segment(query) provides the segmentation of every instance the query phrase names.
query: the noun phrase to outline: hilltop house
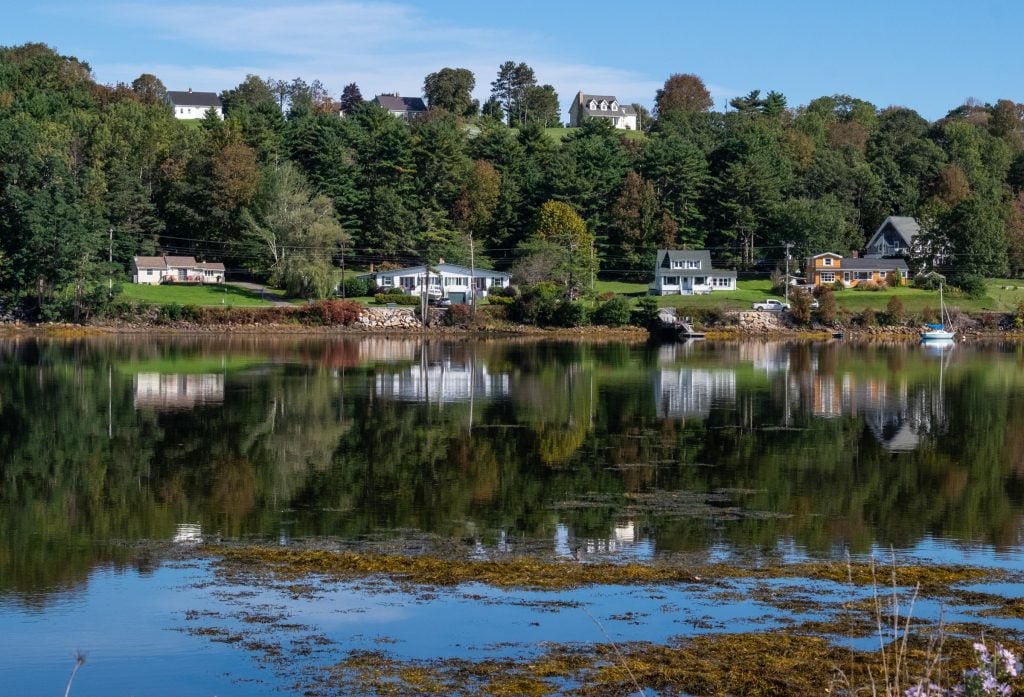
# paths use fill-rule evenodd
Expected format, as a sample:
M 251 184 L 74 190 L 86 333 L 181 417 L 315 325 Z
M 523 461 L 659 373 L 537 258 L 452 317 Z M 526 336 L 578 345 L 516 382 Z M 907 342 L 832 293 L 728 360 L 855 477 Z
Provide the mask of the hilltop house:
M 806 273 L 807 283 L 816 286 L 831 285 L 838 281 L 846 287 L 854 287 L 862 283 L 873 282 L 877 284 L 886 283 L 889 275 L 898 272 L 900 279 L 900 285 L 906 285 L 909 271 L 906 262 L 902 259 L 846 257 L 833 253 L 823 253 L 806 259 Z
M 190 88 L 186 91 L 167 91 L 167 102 L 171 105 L 175 118 L 186 120 L 203 118 L 208 110 L 212 108 L 220 119 L 224 118 L 221 101 L 217 94 L 212 92 L 195 92 Z
M 223 283 L 225 279 L 225 265 L 220 262 L 197 262 L 193 256 L 137 256 L 133 258 L 131 271 L 133 283 L 146 284 L 154 284 L 180 282 L 185 283 Z
M 614 96 L 590 95 L 579 92 L 570 107 L 570 127 L 580 127 L 585 120 L 593 118 L 599 118 L 608 119 L 616 129 L 637 130 L 637 114 L 631 105 L 621 105 Z
M 384 93 L 375 97 L 373 102 L 385 109 L 394 116 L 407 120 L 411 120 L 420 116 L 428 110 L 422 98 L 416 97 L 402 97 L 397 93 Z
M 394 270 L 378 271 L 362 276 L 372 280 L 378 288 L 386 290 L 399 288 L 407 294 L 419 296 L 424 292 L 429 296 L 437 298 L 446 297 L 454 303 L 463 304 L 469 302 L 471 288 L 475 289 L 476 297 L 485 297 L 488 293 L 497 292 L 510 285 L 511 278 L 508 273 L 482 269 L 471 270 L 467 267 L 441 262 L 428 268 L 422 265 Z
M 915 239 L 920 232 L 920 226 L 914 217 L 898 216 L 889 216 L 883 222 L 869 241 L 864 252 L 864 257 L 877 259 L 909 255 L 913 249 Z
M 717 290 L 736 290 L 737 274 L 735 270 L 713 269 L 710 252 L 706 250 L 658 250 L 655 271 L 655 279 L 648 291 L 653 295 L 681 295 L 704 294 Z

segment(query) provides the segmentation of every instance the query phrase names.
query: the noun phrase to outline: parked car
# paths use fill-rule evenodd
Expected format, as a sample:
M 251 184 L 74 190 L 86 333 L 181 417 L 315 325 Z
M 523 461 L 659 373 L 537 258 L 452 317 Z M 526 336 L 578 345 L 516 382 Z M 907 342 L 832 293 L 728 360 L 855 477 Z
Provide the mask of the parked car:
M 774 299 L 767 299 L 759 302 L 754 302 L 752 306 L 754 310 L 779 312 L 790 309 L 790 305 L 788 303 Z
M 453 304 L 450 299 L 446 297 L 429 297 L 429 305 L 436 307 L 449 307 Z

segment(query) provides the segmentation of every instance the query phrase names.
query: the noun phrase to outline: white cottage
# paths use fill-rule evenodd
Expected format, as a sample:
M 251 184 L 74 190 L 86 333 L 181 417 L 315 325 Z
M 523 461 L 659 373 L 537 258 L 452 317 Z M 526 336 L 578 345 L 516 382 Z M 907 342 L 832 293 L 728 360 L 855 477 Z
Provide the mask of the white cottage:
M 222 262 L 199 262 L 192 256 L 165 256 L 137 256 L 133 258 L 131 273 L 133 283 L 144 284 L 155 284 L 176 282 L 209 284 L 224 282 L 226 270 Z
M 171 105 L 175 118 L 183 120 L 198 119 L 203 118 L 209 109 L 213 109 L 217 116 L 223 120 L 223 110 L 221 101 L 217 94 L 212 92 L 195 92 L 190 88 L 186 91 L 167 91 L 167 102 Z
M 579 127 L 586 119 L 607 119 L 615 129 L 629 130 L 637 130 L 638 126 L 636 112 L 631 105 L 621 104 L 615 96 L 605 95 L 590 95 L 578 92 L 570 108 L 570 127 Z
M 658 250 L 655 272 L 655 279 L 650 288 L 650 295 L 682 295 L 705 294 L 717 291 L 736 289 L 737 274 L 735 270 L 716 269 L 712 267 L 710 252 L 706 250 Z
M 406 294 L 420 296 L 424 291 L 431 297 L 446 297 L 454 303 L 467 303 L 471 297 L 470 292 L 474 288 L 476 297 L 481 298 L 492 292 L 499 292 L 510 285 L 510 274 L 503 272 L 480 269 L 471 270 L 467 267 L 442 262 L 430 267 L 420 266 L 376 272 L 366 275 L 381 289 L 401 288 Z

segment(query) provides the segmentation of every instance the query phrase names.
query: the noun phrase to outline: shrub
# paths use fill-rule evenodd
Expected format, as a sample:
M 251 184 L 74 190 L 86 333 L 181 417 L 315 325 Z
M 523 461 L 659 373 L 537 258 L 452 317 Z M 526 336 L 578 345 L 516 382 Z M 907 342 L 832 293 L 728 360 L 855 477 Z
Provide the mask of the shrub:
M 646 295 L 638 300 L 635 307 L 632 312 L 632 323 L 638 326 L 649 328 L 654 328 L 657 324 L 659 311 L 657 302 L 655 298 Z
M 906 316 L 904 306 L 899 297 L 894 295 L 888 302 L 886 310 L 886 315 L 888 323 L 892 325 L 902 325 L 905 321 Z
M 602 302 L 606 302 L 616 297 L 615 293 L 611 291 L 607 291 L 598 295 L 598 299 Z
M 913 280 L 914 287 L 926 290 L 937 290 L 946 278 L 937 272 L 923 272 L 916 275 Z
M 357 320 L 361 313 L 362 309 L 358 302 L 347 300 L 324 300 L 310 304 L 304 308 L 306 317 L 313 323 L 329 326 L 349 326 Z
M 511 298 L 515 298 L 519 296 L 519 290 L 514 286 L 509 285 L 503 288 L 501 292 L 502 296 Z
M 450 326 L 465 327 L 472 323 L 473 316 L 471 306 L 463 304 L 456 304 L 449 307 L 443 316 L 443 321 L 446 326 Z
M 1014 328 L 1018 330 L 1024 329 L 1024 301 L 1018 303 L 1012 318 Z
M 929 306 L 925 306 L 921 311 L 920 315 L 923 323 L 932 323 L 936 322 L 937 318 L 937 311 L 933 308 Z
M 977 274 L 964 273 L 957 276 L 953 279 L 954 285 L 970 298 L 981 298 L 985 296 L 987 292 L 987 286 L 984 278 Z
M 625 298 L 620 296 L 614 296 L 602 304 L 597 308 L 593 314 L 593 323 L 612 327 L 621 327 L 629 324 L 631 319 L 631 310 L 629 301 Z
M 818 296 L 819 304 L 818 314 L 821 321 L 826 324 L 831 325 L 835 323 L 837 315 L 837 306 L 833 291 L 826 286 L 820 289 Z
M 525 288 L 509 307 L 509 316 L 513 321 L 540 326 L 546 326 L 555 323 L 554 317 L 561 295 L 561 291 L 553 282 L 541 282 Z
M 869 327 L 876 326 L 877 324 L 876 312 L 870 307 L 862 311 L 859 316 L 859 323 L 864 326 Z
M 487 303 L 491 305 L 500 305 L 505 306 L 510 305 L 514 302 L 514 298 L 509 296 L 488 294 L 487 299 Z
M 355 277 L 347 277 L 343 284 L 344 295 L 346 298 L 353 297 L 362 297 L 370 295 L 370 286 L 373 285 L 376 291 L 375 284 L 367 279 Z
M 794 321 L 801 325 L 805 325 L 809 323 L 811 319 L 811 304 L 812 298 L 808 292 L 801 290 L 796 290 L 790 294 L 790 314 Z
M 842 281 L 837 279 L 837 280 L 833 282 L 832 287 L 832 291 L 841 291 L 846 289 L 845 285 Z
M 178 321 L 182 318 L 183 308 L 179 303 L 172 303 L 161 306 L 156 319 L 158 323 L 165 324 Z
M 568 328 L 584 326 L 589 323 L 589 313 L 587 308 L 582 302 L 576 301 L 563 301 L 557 305 L 552 320 L 555 325 Z
M 415 306 L 419 305 L 422 300 L 417 296 L 390 293 L 392 294 L 378 294 L 374 296 L 374 300 L 375 304 L 385 305 L 390 303 L 398 305 Z

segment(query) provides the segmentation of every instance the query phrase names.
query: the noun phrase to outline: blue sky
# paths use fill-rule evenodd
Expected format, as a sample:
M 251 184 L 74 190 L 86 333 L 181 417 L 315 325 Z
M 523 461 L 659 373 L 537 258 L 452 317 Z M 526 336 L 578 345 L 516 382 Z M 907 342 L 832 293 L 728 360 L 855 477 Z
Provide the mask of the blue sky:
M 395 2 L 242 0 L 130 2 L 38 0 L 5 7 L 0 25 L 0 45 L 42 42 L 89 62 L 99 82 L 130 81 L 143 72 L 153 72 L 171 89 L 221 90 L 237 85 L 247 73 L 284 78 L 320 79 L 335 97 L 346 83 L 356 81 L 365 96 L 396 90 L 405 95 L 420 94 L 424 75 L 446 66 L 471 68 L 477 76 L 477 96 L 485 97 L 498 65 L 507 58 L 533 66 L 539 82 L 554 84 L 565 108 L 578 89 L 651 105 L 656 90 L 671 72 L 698 73 L 708 85 L 719 108 L 730 97 L 756 89 L 782 91 L 792 107 L 824 94 L 846 93 L 883 106 L 905 105 L 934 120 L 970 97 L 989 103 L 1003 97 L 1024 103 L 1024 51 L 1019 44 L 1024 24 L 1024 1 L 891 0 L 762 2 L 733 0 L 618 2 L 564 0 L 496 2 L 485 0 L 400 0 Z

